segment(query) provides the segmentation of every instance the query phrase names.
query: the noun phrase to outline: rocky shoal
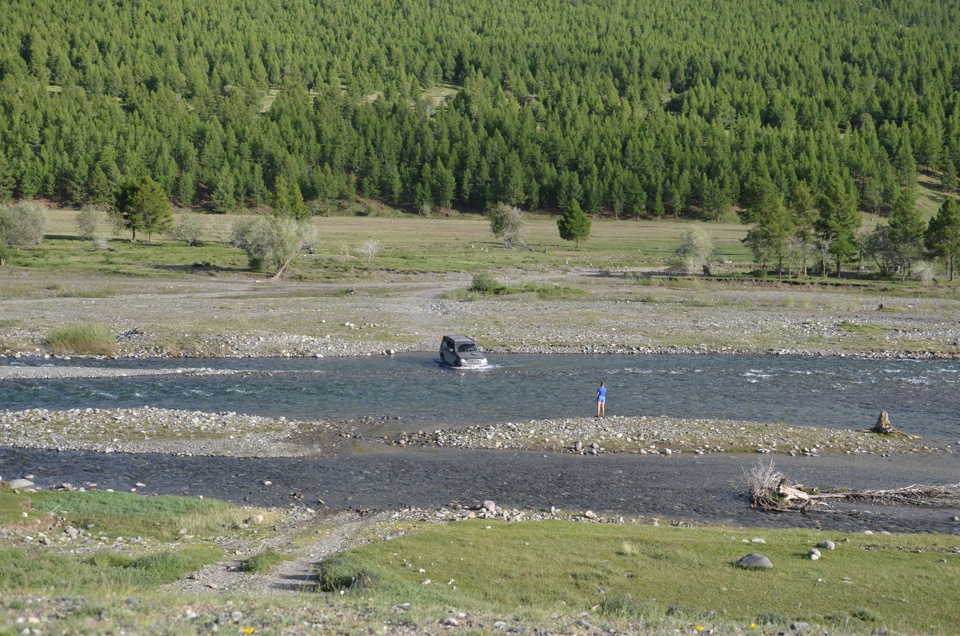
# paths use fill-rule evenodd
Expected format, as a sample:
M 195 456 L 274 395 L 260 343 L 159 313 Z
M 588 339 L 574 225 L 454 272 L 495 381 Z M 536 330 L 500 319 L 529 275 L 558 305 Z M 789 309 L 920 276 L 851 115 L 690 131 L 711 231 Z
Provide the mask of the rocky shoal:
M 294 457 L 323 456 L 345 452 L 356 442 L 381 443 L 396 446 L 427 446 L 469 449 L 518 450 L 594 455 L 616 453 L 672 455 L 681 453 L 708 454 L 725 452 L 816 456 L 822 454 L 895 454 L 952 453 L 960 448 L 960 442 L 938 444 L 904 434 L 885 435 L 863 430 L 838 429 L 738 421 L 637 416 L 629 417 L 546 419 L 426 431 L 408 431 L 384 438 L 363 433 L 373 424 L 366 419 L 304 421 L 248 415 L 230 412 L 212 413 L 146 407 L 133 409 L 94 409 L 0 411 L 0 446 L 57 450 L 246 457 Z

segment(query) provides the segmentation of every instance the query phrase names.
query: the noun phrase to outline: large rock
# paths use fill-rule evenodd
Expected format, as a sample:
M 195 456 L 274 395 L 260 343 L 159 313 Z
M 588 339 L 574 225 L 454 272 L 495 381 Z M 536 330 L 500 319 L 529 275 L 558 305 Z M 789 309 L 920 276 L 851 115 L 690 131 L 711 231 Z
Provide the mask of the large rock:
M 773 567 L 771 561 L 765 556 L 755 553 L 750 553 L 740 558 L 735 564 L 738 567 L 746 569 L 769 569 Z
M 33 488 L 36 484 L 28 479 L 22 479 L 15 479 L 7 482 L 8 487 L 12 489 L 20 489 Z

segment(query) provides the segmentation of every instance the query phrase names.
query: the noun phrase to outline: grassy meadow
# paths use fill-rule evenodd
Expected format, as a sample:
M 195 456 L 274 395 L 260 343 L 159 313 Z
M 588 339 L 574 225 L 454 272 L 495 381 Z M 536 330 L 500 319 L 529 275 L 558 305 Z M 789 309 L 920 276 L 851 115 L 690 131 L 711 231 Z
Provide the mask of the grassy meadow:
M 377 271 L 403 274 L 465 272 L 520 268 L 545 271 L 570 267 L 625 268 L 664 265 L 678 245 L 681 234 L 695 224 L 689 221 L 595 220 L 590 237 L 578 250 L 573 243 L 559 238 L 555 217 L 531 215 L 524 226 L 524 239 L 528 249 L 506 250 L 490 231 L 489 223 L 483 216 L 468 214 L 425 218 L 409 215 L 394 214 L 372 216 L 350 215 L 313 217 L 321 238 L 315 253 L 294 262 L 288 277 L 304 280 L 320 280 L 348 275 L 363 277 Z M 241 215 L 200 215 L 183 211 L 174 216 L 196 215 L 204 225 L 207 240 L 204 245 L 194 247 L 162 237 L 142 238 L 133 244 L 128 233 L 110 232 L 109 250 L 94 250 L 90 242 L 77 237 L 74 209 L 51 209 L 48 214 L 50 224 L 47 237 L 41 245 L 16 251 L 10 256 L 10 265 L 48 270 L 73 270 L 101 274 L 114 273 L 129 277 L 160 277 L 192 272 L 235 274 L 249 271 L 245 253 L 229 245 L 230 230 Z M 738 223 L 710 223 L 704 225 L 724 259 L 743 268 L 749 264 L 749 253 L 740 241 L 747 229 Z M 371 257 L 363 249 L 369 241 L 378 241 L 379 251 Z
M 721 261 L 715 272 L 726 278 L 757 275 L 751 253 L 742 241 L 749 228 L 741 223 L 736 213 L 729 209 L 721 221 L 706 222 L 674 219 L 649 220 L 630 217 L 593 219 L 590 237 L 579 246 L 559 238 L 556 216 L 528 212 L 522 233 L 526 248 L 506 249 L 490 230 L 489 221 L 481 214 L 442 210 L 427 218 L 406 213 L 371 199 L 327 203 L 323 215 L 312 218 L 319 231 L 320 243 L 314 253 L 297 259 L 285 273 L 289 279 L 311 281 L 434 273 L 474 273 L 500 270 L 563 271 L 568 268 L 589 268 L 617 270 L 665 266 L 680 243 L 681 235 L 696 225 L 703 228 L 711 238 Z M 14 267 L 138 278 L 159 278 L 200 273 L 207 276 L 251 274 L 245 253 L 230 245 L 231 228 L 244 214 L 222 215 L 176 210 L 176 224 L 185 219 L 198 220 L 204 231 L 204 245 L 194 246 L 162 236 L 142 237 L 131 243 L 129 233 L 111 229 L 104 215 L 100 232 L 109 240 L 107 249 L 97 249 L 77 235 L 77 209 L 48 208 L 48 233 L 42 245 L 12 251 L 9 261 Z M 934 215 L 945 197 L 935 181 L 925 177 L 918 188 L 918 206 L 927 220 Z M 870 262 L 862 275 L 855 275 L 852 264 L 844 267 L 844 285 L 872 281 Z M 864 232 L 886 220 L 863 214 Z M 815 281 L 820 277 L 812 271 L 806 280 Z M 375 241 L 375 254 L 366 248 Z
M 800 621 L 836 634 L 949 634 L 960 617 L 952 596 L 960 583 L 960 545 L 956 536 L 849 534 L 811 530 L 780 530 L 657 524 L 644 519 L 615 524 L 550 521 L 513 523 L 476 520 L 437 525 L 399 520 L 367 530 L 369 538 L 390 533 L 394 540 L 361 541 L 364 545 L 314 563 L 316 579 L 304 581 L 299 592 L 252 599 L 240 593 L 197 596 L 167 592 L 160 587 L 227 556 L 219 545 L 276 535 L 278 514 L 209 500 L 99 492 L 23 494 L 0 489 L 0 634 L 7 634 L 16 617 L 69 597 L 71 605 L 43 633 L 102 633 L 164 625 L 163 633 L 193 632 L 233 607 L 242 609 L 244 633 L 294 633 L 302 615 L 316 625 L 336 617 L 338 633 L 372 633 L 399 619 L 419 633 L 435 633 L 446 616 L 468 617 L 470 633 L 492 633 L 509 628 L 577 632 L 586 624 L 628 633 L 775 634 Z M 305 523 L 280 547 L 254 550 L 239 566 L 252 575 L 267 576 L 281 563 L 296 557 L 290 550 L 321 540 L 331 529 L 318 520 Z M 82 530 L 93 549 L 75 550 L 24 539 L 42 532 L 56 538 L 68 525 Z M 751 551 L 765 554 L 775 566 L 769 570 L 743 570 L 734 563 Z M 823 549 L 820 560 L 810 560 L 808 551 L 825 538 L 835 542 L 836 550 Z M 254 528 L 242 521 L 258 511 L 266 519 Z M 189 619 L 188 607 L 202 607 L 208 616 Z
M 885 628 L 898 633 L 949 633 L 959 616 L 950 598 L 960 579 L 960 558 L 957 537 L 852 535 L 805 530 L 766 530 L 741 528 L 594 524 L 568 522 L 492 523 L 478 520 L 422 529 L 393 541 L 364 546 L 327 563 L 326 580 L 333 591 L 344 587 L 355 597 L 379 597 L 384 605 L 415 599 L 414 605 L 457 608 L 486 615 L 518 614 L 542 621 L 552 615 L 588 612 L 601 619 L 655 627 L 670 617 L 707 630 L 726 626 L 749 631 L 758 625 L 762 633 L 801 621 L 852 633 Z M 753 552 L 763 553 L 775 564 L 771 570 L 745 570 L 734 565 L 741 556 Z M 823 550 L 821 560 L 808 559 L 808 551 L 826 538 L 836 542 L 836 551 Z

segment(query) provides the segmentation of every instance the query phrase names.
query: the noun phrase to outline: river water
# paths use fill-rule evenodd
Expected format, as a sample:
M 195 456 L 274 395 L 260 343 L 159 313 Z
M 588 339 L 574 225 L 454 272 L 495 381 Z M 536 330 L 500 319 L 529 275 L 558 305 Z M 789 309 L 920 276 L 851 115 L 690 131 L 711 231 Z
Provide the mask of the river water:
M 872 427 L 882 409 L 888 411 L 894 426 L 916 435 L 960 440 L 960 361 L 871 360 L 867 359 L 725 356 L 521 355 L 491 356 L 489 368 L 459 371 L 440 364 L 436 355 L 410 354 L 353 358 L 70 361 L 6 360 L 2 364 L 60 364 L 162 369 L 201 367 L 231 372 L 226 375 L 192 376 L 166 375 L 60 380 L 21 380 L 0 382 L 0 406 L 7 409 L 96 407 L 115 408 L 148 406 L 217 412 L 225 411 L 303 419 L 399 416 L 407 429 L 580 416 L 594 413 L 595 387 L 603 380 L 608 386 L 607 415 L 663 415 L 692 418 L 715 418 L 843 428 Z
M 5 409 L 150 406 L 207 411 L 226 411 L 307 419 L 391 416 L 403 430 L 593 414 L 596 385 L 603 380 L 609 388 L 608 414 L 737 419 L 859 429 L 874 424 L 881 409 L 889 411 L 894 426 L 932 440 L 960 440 L 960 361 L 888 361 L 835 358 L 707 356 L 529 355 L 491 356 L 489 368 L 472 371 L 449 369 L 428 353 L 404 355 L 316 359 L 51 361 L 38 359 L 4 360 L 0 364 L 59 364 L 122 368 L 211 368 L 226 374 L 194 376 L 172 374 L 57 380 L 5 380 L 0 383 L 0 406 Z M 960 534 L 956 509 L 925 510 L 860 505 L 822 514 L 765 514 L 750 510 L 743 474 L 759 460 L 754 455 L 581 457 L 562 454 L 357 446 L 357 452 L 330 458 L 270 458 L 250 459 L 62 452 L 0 448 L 0 476 L 34 475 L 40 485 L 97 483 L 99 488 L 128 490 L 141 481 L 138 492 L 212 497 L 259 505 L 321 505 L 328 509 L 426 507 L 494 500 L 503 506 L 579 509 L 737 525 Z M 960 482 L 960 453 L 921 457 L 776 457 L 777 466 L 793 481 L 826 488 L 892 488 L 918 484 L 942 485 Z

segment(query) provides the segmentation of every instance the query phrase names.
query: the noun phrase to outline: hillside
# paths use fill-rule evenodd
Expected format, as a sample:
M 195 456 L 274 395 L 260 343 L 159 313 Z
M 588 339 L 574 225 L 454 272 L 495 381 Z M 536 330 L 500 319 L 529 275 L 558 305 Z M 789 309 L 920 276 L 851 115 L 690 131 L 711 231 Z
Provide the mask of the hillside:
M 180 205 L 227 211 L 269 203 L 278 176 L 295 185 L 318 212 L 330 201 L 362 195 L 411 209 L 447 208 L 482 209 L 500 200 L 528 209 L 558 209 L 575 200 L 588 212 L 620 216 L 721 216 L 754 177 L 770 178 L 789 199 L 805 186 L 815 193 L 836 177 L 864 212 L 888 213 L 899 186 L 915 184 L 921 172 L 941 189 L 954 190 L 960 153 L 960 7 L 940 0 L 886 0 L 815 3 L 797 0 L 751 2 L 656 0 L 435 3 L 430 0 L 255 3 L 230 0 L 107 2 L 9 0 L 3 8 L 5 37 L 0 43 L 0 199 L 50 197 L 69 204 L 106 203 L 124 178 L 150 175 Z

